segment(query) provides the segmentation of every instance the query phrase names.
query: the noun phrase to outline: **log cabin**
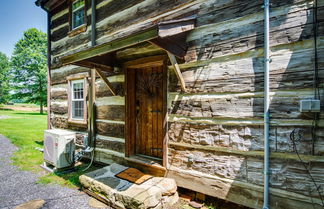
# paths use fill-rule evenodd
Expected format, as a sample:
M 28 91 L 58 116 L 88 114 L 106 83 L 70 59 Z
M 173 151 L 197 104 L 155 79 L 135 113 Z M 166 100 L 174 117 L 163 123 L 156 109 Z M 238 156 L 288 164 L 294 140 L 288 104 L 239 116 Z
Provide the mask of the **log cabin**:
M 67 129 L 76 133 L 77 143 L 81 145 L 86 137 L 95 149 L 95 161 L 106 164 L 117 163 L 134 167 L 157 176 L 164 176 L 175 179 L 178 186 L 252 208 L 300 209 L 311 208 L 323 208 L 324 182 L 324 38 L 324 0 L 271 0 L 268 6 L 261 0 L 86 0 L 39 0 L 35 3 L 48 12 L 49 71 L 48 76 L 48 129 Z M 269 203 L 264 206 L 264 189 L 268 191 Z M 271 7 L 267 17 L 264 7 Z M 269 66 L 268 77 L 265 72 L 265 66 Z

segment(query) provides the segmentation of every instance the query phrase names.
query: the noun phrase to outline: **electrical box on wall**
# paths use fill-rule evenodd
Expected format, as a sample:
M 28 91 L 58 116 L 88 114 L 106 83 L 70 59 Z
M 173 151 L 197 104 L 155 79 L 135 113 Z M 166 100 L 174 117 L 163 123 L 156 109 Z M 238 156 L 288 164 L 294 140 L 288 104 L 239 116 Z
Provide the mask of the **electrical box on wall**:
M 320 100 L 316 100 L 312 99 L 314 100 L 301 100 L 300 103 L 300 112 L 311 112 L 316 113 L 320 112 Z

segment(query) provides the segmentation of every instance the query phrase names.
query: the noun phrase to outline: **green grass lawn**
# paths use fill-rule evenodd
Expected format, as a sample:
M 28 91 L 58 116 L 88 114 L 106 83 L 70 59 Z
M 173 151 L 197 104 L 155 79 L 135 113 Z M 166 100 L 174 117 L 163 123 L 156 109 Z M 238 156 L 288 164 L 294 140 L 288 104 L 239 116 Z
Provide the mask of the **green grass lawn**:
M 34 148 L 37 147 L 43 147 L 43 140 L 44 130 L 46 129 L 47 125 L 46 115 L 41 115 L 35 112 L 26 112 L 10 110 L 0 110 L 0 115 L 5 115 L 10 117 L 8 118 L 0 120 L 0 133 L 7 137 L 11 140 L 13 144 L 19 147 L 19 151 L 15 153 L 13 158 L 14 164 L 25 170 L 31 170 L 36 171 L 41 168 L 38 167 L 42 162 L 42 153 Z
M 44 170 L 40 166 L 43 162 L 43 153 L 35 149 L 37 147 L 43 148 L 44 131 L 47 127 L 47 115 L 44 114 L 42 115 L 36 112 L 30 112 L 13 110 L 9 110 L 4 107 L 4 109 L 0 109 L 0 116 L 9 116 L 9 118 L 4 119 L 0 119 L 0 133 L 10 139 L 14 145 L 16 145 L 19 149 L 12 158 L 13 164 L 24 170 L 26 170 L 38 173 L 44 173 Z M 80 185 L 78 178 L 82 173 L 85 173 L 81 170 L 88 165 L 82 165 L 77 168 L 78 171 L 63 175 L 58 173 L 41 175 L 39 183 L 56 183 L 61 185 L 65 185 L 71 187 L 75 187 Z M 93 166 L 90 170 L 95 169 Z

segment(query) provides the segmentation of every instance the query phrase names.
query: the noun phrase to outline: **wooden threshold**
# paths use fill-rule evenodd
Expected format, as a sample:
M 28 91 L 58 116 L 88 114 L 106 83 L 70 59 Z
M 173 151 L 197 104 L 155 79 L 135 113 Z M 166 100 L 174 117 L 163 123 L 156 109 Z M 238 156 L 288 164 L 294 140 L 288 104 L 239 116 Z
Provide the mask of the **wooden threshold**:
M 140 156 L 132 156 L 130 157 L 126 157 L 127 165 L 129 167 L 133 167 L 138 169 L 144 173 L 159 177 L 164 177 L 166 173 L 167 169 L 160 164 L 147 158 L 144 158 Z

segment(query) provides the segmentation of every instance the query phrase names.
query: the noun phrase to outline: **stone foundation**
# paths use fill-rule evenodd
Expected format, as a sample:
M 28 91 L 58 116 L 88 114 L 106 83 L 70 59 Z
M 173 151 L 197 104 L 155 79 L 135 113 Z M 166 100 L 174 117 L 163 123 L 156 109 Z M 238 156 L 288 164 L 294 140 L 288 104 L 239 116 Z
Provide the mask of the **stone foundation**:
M 110 205 L 115 208 L 127 208 L 142 209 L 155 208 L 153 209 L 162 208 L 169 208 L 178 201 L 177 185 L 173 179 L 158 177 L 154 177 L 141 184 L 135 184 L 117 177 L 115 175 L 127 169 L 127 167 L 117 164 L 113 164 L 103 168 L 80 176 L 80 182 L 84 188 L 92 193 L 96 194 L 105 200 Z

